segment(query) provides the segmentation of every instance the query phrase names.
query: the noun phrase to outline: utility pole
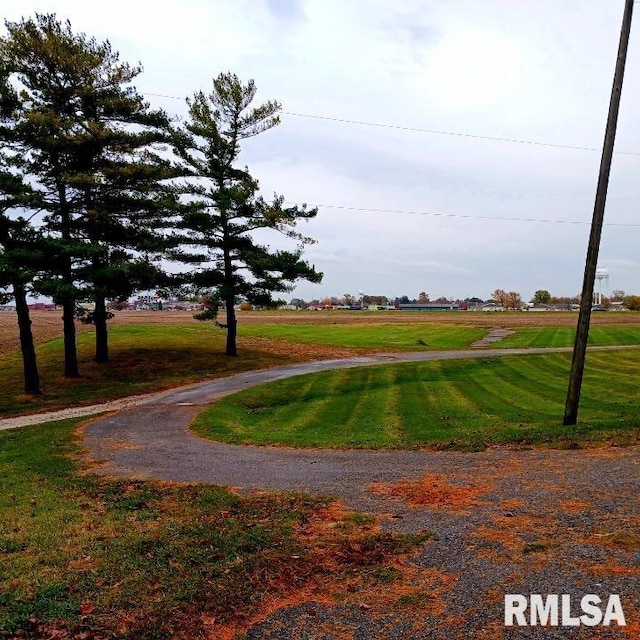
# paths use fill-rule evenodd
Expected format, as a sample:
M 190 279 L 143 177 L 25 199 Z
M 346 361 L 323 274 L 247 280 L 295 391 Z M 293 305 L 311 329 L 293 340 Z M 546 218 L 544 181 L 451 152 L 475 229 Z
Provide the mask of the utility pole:
M 609 178 L 617 125 L 619 109 L 633 10 L 634 0 L 626 0 L 621 30 L 620 41 L 607 122 L 590 235 L 585 267 L 580 309 L 575 340 L 569 384 L 566 401 L 563 425 L 576 425 L 587 348 L 593 293 Z

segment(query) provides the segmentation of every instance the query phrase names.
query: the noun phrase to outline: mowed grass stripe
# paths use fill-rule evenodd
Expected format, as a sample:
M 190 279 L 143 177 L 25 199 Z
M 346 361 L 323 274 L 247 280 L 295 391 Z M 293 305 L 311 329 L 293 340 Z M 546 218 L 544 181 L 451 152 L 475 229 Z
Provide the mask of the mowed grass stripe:
M 399 418 L 406 442 L 410 442 L 423 436 L 425 430 L 433 430 L 432 422 L 426 418 L 434 409 L 426 389 L 427 384 L 419 367 L 410 367 L 402 371 L 402 381 L 399 387 Z
M 515 333 L 492 345 L 495 348 L 531 348 L 571 346 L 575 333 L 575 327 L 528 327 L 515 329 Z
M 515 333 L 492 345 L 493 348 L 529 348 L 552 347 L 566 347 L 573 346 L 575 338 L 575 327 L 529 327 L 515 329 Z M 617 326 L 591 326 L 589 334 L 589 344 L 595 346 L 615 346 L 640 344 L 640 326 Z
M 322 436 L 329 447 L 332 439 L 337 446 L 350 446 L 365 439 L 369 446 L 377 446 L 380 441 L 395 440 L 393 430 L 386 430 L 385 421 L 389 390 L 394 388 L 388 379 L 387 384 L 381 384 L 378 375 L 366 368 L 362 368 L 352 372 L 343 370 L 330 377 L 338 382 L 332 389 L 327 388 L 327 397 L 323 405 L 323 410 L 304 422 L 303 428 Z
M 628 411 L 637 413 L 640 402 L 640 388 L 638 372 L 639 365 L 638 354 L 631 352 L 615 352 L 589 354 L 583 380 L 583 389 L 581 398 L 585 409 L 591 413 L 596 414 L 603 407 L 611 406 L 616 407 L 627 407 Z M 636 375 L 631 372 L 635 365 Z
M 625 326 L 623 327 L 590 327 L 590 339 L 589 343 L 593 345 L 627 345 L 640 343 L 640 327 Z
M 483 362 L 470 363 L 466 372 L 468 376 L 468 382 L 467 393 L 484 408 L 484 413 L 492 416 L 513 419 L 519 408 L 517 397 L 512 394 L 506 393 L 496 369 L 501 366 L 497 360 Z
M 324 372 L 287 381 L 287 392 L 293 399 L 295 385 L 308 390 L 309 378 L 316 378 L 324 387 L 321 403 L 291 402 L 291 413 L 277 412 L 278 424 L 270 432 L 269 442 L 302 446 L 395 447 L 431 446 L 439 447 L 480 448 L 489 443 L 520 442 L 543 442 L 559 445 L 578 442 L 637 442 L 640 425 L 640 360 L 635 352 L 613 351 L 589 355 L 585 376 L 579 426 L 573 428 L 561 427 L 570 361 L 570 354 L 554 354 L 400 364 Z M 218 409 L 216 405 L 196 419 L 195 429 L 200 433 L 216 438 L 220 435 L 211 426 Z M 264 440 L 264 428 L 259 419 L 241 431 L 245 440 L 259 443 Z M 233 396 L 220 402 L 220 408 L 230 412 L 227 425 L 236 420 L 245 421 L 229 408 L 236 401 Z M 279 400 L 281 382 L 263 386 L 263 401 L 268 403 L 269 393 Z M 223 433 L 220 439 L 230 441 Z
M 502 367 L 501 379 L 504 383 L 514 385 L 516 393 L 524 389 L 530 389 L 537 402 L 545 402 L 545 398 L 561 398 L 566 389 L 569 372 L 569 359 L 566 367 L 559 367 L 558 373 L 566 374 L 567 378 L 563 378 L 562 375 L 550 376 L 549 359 L 544 356 L 538 359 L 525 361 L 519 358 L 505 358 L 501 361 Z
M 559 411 L 559 402 L 562 398 L 559 386 L 545 391 L 539 383 L 518 373 L 514 380 L 513 370 L 507 365 L 497 370 L 496 375 L 495 388 L 511 400 L 513 404 L 513 419 L 523 422 L 530 422 L 540 415 L 547 414 L 550 418 Z
M 296 434 L 314 428 L 312 424 L 318 415 L 325 415 L 327 410 L 326 406 L 340 385 L 340 376 L 320 376 L 306 376 L 302 386 L 296 388 L 295 379 L 284 381 L 291 383 L 278 390 L 278 398 L 275 404 L 270 401 L 269 387 L 258 387 L 260 395 L 253 399 L 253 405 L 247 405 L 242 402 L 248 416 L 245 427 L 242 431 L 242 437 L 237 440 L 238 443 L 255 441 L 255 435 L 260 434 L 257 443 L 265 445 L 279 440 L 273 437 L 284 429 L 292 440 L 296 443 Z M 223 416 L 219 419 L 223 422 Z
M 305 428 L 321 434 L 332 433 L 339 442 L 343 443 L 349 439 L 352 427 L 351 420 L 354 409 L 354 404 L 358 402 L 360 394 L 354 393 L 353 386 L 363 388 L 363 396 L 365 392 L 363 387 L 365 371 L 360 370 L 356 371 L 354 376 L 350 376 L 346 370 L 336 371 L 336 376 L 326 376 L 331 384 L 331 389 L 327 389 L 326 398 L 323 404 L 323 411 L 313 414 L 304 423 Z M 348 380 L 348 385 L 344 383 Z
M 391 367 L 386 367 L 382 379 L 386 383 L 386 387 L 383 387 L 380 392 L 383 396 L 382 419 L 382 424 L 380 428 L 384 435 L 387 436 L 389 442 L 396 444 L 400 444 L 404 439 L 404 435 L 402 425 L 399 414 L 399 409 L 401 405 L 401 398 L 400 389 L 397 383 L 397 370 Z
M 438 416 L 432 415 L 432 420 L 439 416 L 440 426 L 436 429 L 445 437 L 452 437 L 457 433 L 466 431 L 469 420 L 482 411 L 481 406 L 466 393 L 466 382 L 463 375 L 448 375 L 445 369 L 447 362 L 433 362 L 433 367 L 421 372 L 423 377 L 421 387 L 428 401 L 428 410 L 432 413 L 437 410 Z M 433 378 L 429 379 L 431 373 Z
M 637 369 L 640 358 L 640 352 L 630 351 L 617 351 L 610 352 L 591 352 L 587 354 L 587 366 L 596 370 L 607 370 L 614 366 L 616 374 L 622 377 L 627 376 L 634 387 L 638 386 Z

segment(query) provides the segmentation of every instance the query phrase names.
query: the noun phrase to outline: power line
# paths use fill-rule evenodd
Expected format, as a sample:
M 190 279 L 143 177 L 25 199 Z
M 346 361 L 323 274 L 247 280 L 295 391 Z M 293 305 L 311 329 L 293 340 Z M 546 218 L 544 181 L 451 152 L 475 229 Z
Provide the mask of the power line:
M 517 217 L 507 217 L 434 212 L 421 211 L 367 208 L 342 205 L 311 203 L 304 203 L 288 201 L 284 204 L 299 206 L 305 205 L 315 208 L 324 208 L 349 211 L 375 213 L 381 213 L 425 216 L 447 218 L 519 222 L 527 222 L 552 224 L 588 225 L 590 221 L 569 220 L 557 219 L 544 219 Z M 620 227 L 640 227 L 640 224 L 628 223 L 605 223 L 605 226 Z
M 601 149 L 587 147 L 522 140 L 478 135 L 456 132 L 441 131 L 378 123 L 373 123 L 326 116 L 288 112 L 281 112 L 285 115 L 310 118 L 364 126 L 368 126 L 431 134 L 456 136 L 460 137 L 493 141 L 585 151 L 598 152 Z M 360 212 L 429 216 L 433 217 L 514 222 L 528 222 L 550 224 L 558 224 L 581 225 L 589 224 L 589 221 L 583 221 L 556 219 L 545 219 L 514 217 L 484 216 L 449 213 L 403 210 L 365 208 L 342 205 L 322 204 L 309 204 L 313 207 Z M 605 223 L 605 226 L 616 227 L 640 227 L 640 224 L 626 223 Z M 165 94 L 147 93 L 146 95 L 171 99 L 184 100 L 180 97 Z M 618 154 L 640 156 L 639 152 L 631 152 L 617 151 Z M 304 203 L 287 201 L 287 204 L 300 206 Z
M 567 149 L 574 150 L 597 152 L 602 150 L 597 148 L 526 140 L 473 134 L 420 128 L 397 125 L 352 120 L 326 116 L 288 112 L 283 112 L 283 115 L 308 118 L 380 128 L 384 128 L 412 132 L 440 135 L 444 135 L 500 142 Z M 617 154 L 640 156 L 640 152 L 632 152 L 618 151 Z
M 601 148 L 571 145 L 502 137 L 481 135 L 468 133 L 429 129 L 399 125 L 356 120 L 311 114 L 283 111 L 282 115 L 335 122 L 346 124 L 396 130 L 433 135 L 441 135 L 498 142 L 573 150 L 595 152 L 601 152 Z M 145 93 L 149 96 L 180 100 L 185 100 L 179 97 L 165 94 Z M 614 151 L 619 155 L 640 156 L 640 152 Z

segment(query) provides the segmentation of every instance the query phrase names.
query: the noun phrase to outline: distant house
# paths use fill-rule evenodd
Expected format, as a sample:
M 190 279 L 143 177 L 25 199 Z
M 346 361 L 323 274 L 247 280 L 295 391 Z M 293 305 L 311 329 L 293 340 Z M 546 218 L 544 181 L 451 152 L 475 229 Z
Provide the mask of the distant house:
M 467 310 L 477 310 L 481 308 L 485 303 L 485 301 L 477 297 L 464 298 L 463 303 L 467 308 Z

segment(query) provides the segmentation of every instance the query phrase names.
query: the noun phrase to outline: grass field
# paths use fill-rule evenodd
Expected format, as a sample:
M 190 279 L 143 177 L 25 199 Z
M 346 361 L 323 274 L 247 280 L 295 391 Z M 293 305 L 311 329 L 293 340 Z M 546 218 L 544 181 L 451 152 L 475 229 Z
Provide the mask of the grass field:
M 51 338 L 61 332 L 57 311 L 34 313 L 34 328 L 39 341 L 37 352 L 44 396 L 36 398 L 21 395 L 21 360 L 16 350 L 17 334 L 14 313 L 0 313 L 0 348 L 3 364 L 0 374 L 0 417 L 92 403 L 269 366 L 310 359 L 333 358 L 378 351 L 463 349 L 501 323 L 514 327 L 516 334 L 495 345 L 501 347 L 571 346 L 573 339 L 573 325 L 577 315 L 568 313 L 538 314 L 516 313 L 446 313 L 430 314 L 317 312 L 240 314 L 239 359 L 224 357 L 224 333 L 210 324 L 196 322 L 190 313 L 127 312 L 117 314 L 110 329 L 111 362 L 103 366 L 93 362 L 93 331 L 79 324 L 78 342 L 81 378 L 70 381 L 62 377 L 62 344 L 60 338 Z M 591 330 L 592 344 L 636 344 L 640 342 L 640 315 L 628 313 L 594 314 L 595 326 Z
M 69 421 L 0 433 L 0 638 L 114 638 L 140 640 L 207 637 L 230 638 L 264 608 L 317 592 L 330 591 L 358 580 L 372 590 L 380 588 L 392 564 L 426 538 L 382 534 L 370 517 L 347 513 L 326 499 L 298 494 L 261 495 L 243 498 L 215 486 L 174 486 L 153 482 L 108 480 L 84 474 L 74 431 L 76 423 Z
M 358 323 L 328 324 L 289 323 L 267 324 L 248 324 L 240 328 L 243 336 L 259 337 L 298 343 L 319 344 L 372 351 L 408 351 L 424 349 L 434 350 L 451 349 L 462 349 L 485 336 L 486 330 L 481 327 L 460 325 L 456 323 L 371 323 L 359 322 Z
M 200 415 L 193 426 L 197 433 L 223 442 L 323 447 L 405 448 L 418 447 L 477 449 L 493 444 L 512 443 L 544 443 L 556 446 L 573 446 L 590 442 L 637 442 L 640 419 L 637 409 L 640 403 L 640 363 L 637 351 L 612 351 L 589 354 L 584 382 L 579 427 L 570 429 L 560 428 L 570 362 L 569 354 L 494 358 L 417 363 L 339 370 L 292 378 L 254 388 L 226 398 Z
M 257 614 L 332 594 L 338 602 L 359 601 L 362 593 L 393 593 L 394 580 L 402 586 L 403 558 L 429 536 L 405 537 L 381 533 L 372 517 L 349 513 L 325 498 L 293 494 L 239 496 L 221 488 L 93 477 L 81 453 L 76 420 L 0 432 L 0 638 L 114 638 L 144 640 L 196 637 L 235 638 L 240 636 Z M 535 444 L 570 447 L 607 443 L 637 443 L 640 424 L 640 364 L 637 350 L 589 353 L 578 428 L 559 428 L 569 367 L 568 354 L 498 358 L 489 351 L 480 359 L 339 370 L 285 380 L 224 399 L 199 417 L 195 428 L 205 436 L 225 441 L 302 446 L 406 448 L 421 447 L 475 449 L 498 443 Z M 512 327 L 518 332 L 498 346 L 547 346 L 571 344 L 575 314 L 444 314 L 417 316 L 390 314 L 250 314 L 240 316 L 240 358 L 223 356 L 224 333 L 207 324 L 198 323 L 188 314 L 120 314 L 110 329 L 112 362 L 102 366 L 92 362 L 93 333 L 84 326 L 78 338 L 82 379 L 70 381 L 62 378 L 62 352 L 58 314 L 34 315 L 45 397 L 33 400 L 19 395 L 21 372 L 13 314 L 0 314 L 0 416 L 93 402 L 294 361 L 384 350 L 460 348 L 494 327 Z M 639 314 L 601 314 L 594 318 L 593 344 L 638 343 Z M 398 596 L 399 616 L 409 620 L 415 612 Z

